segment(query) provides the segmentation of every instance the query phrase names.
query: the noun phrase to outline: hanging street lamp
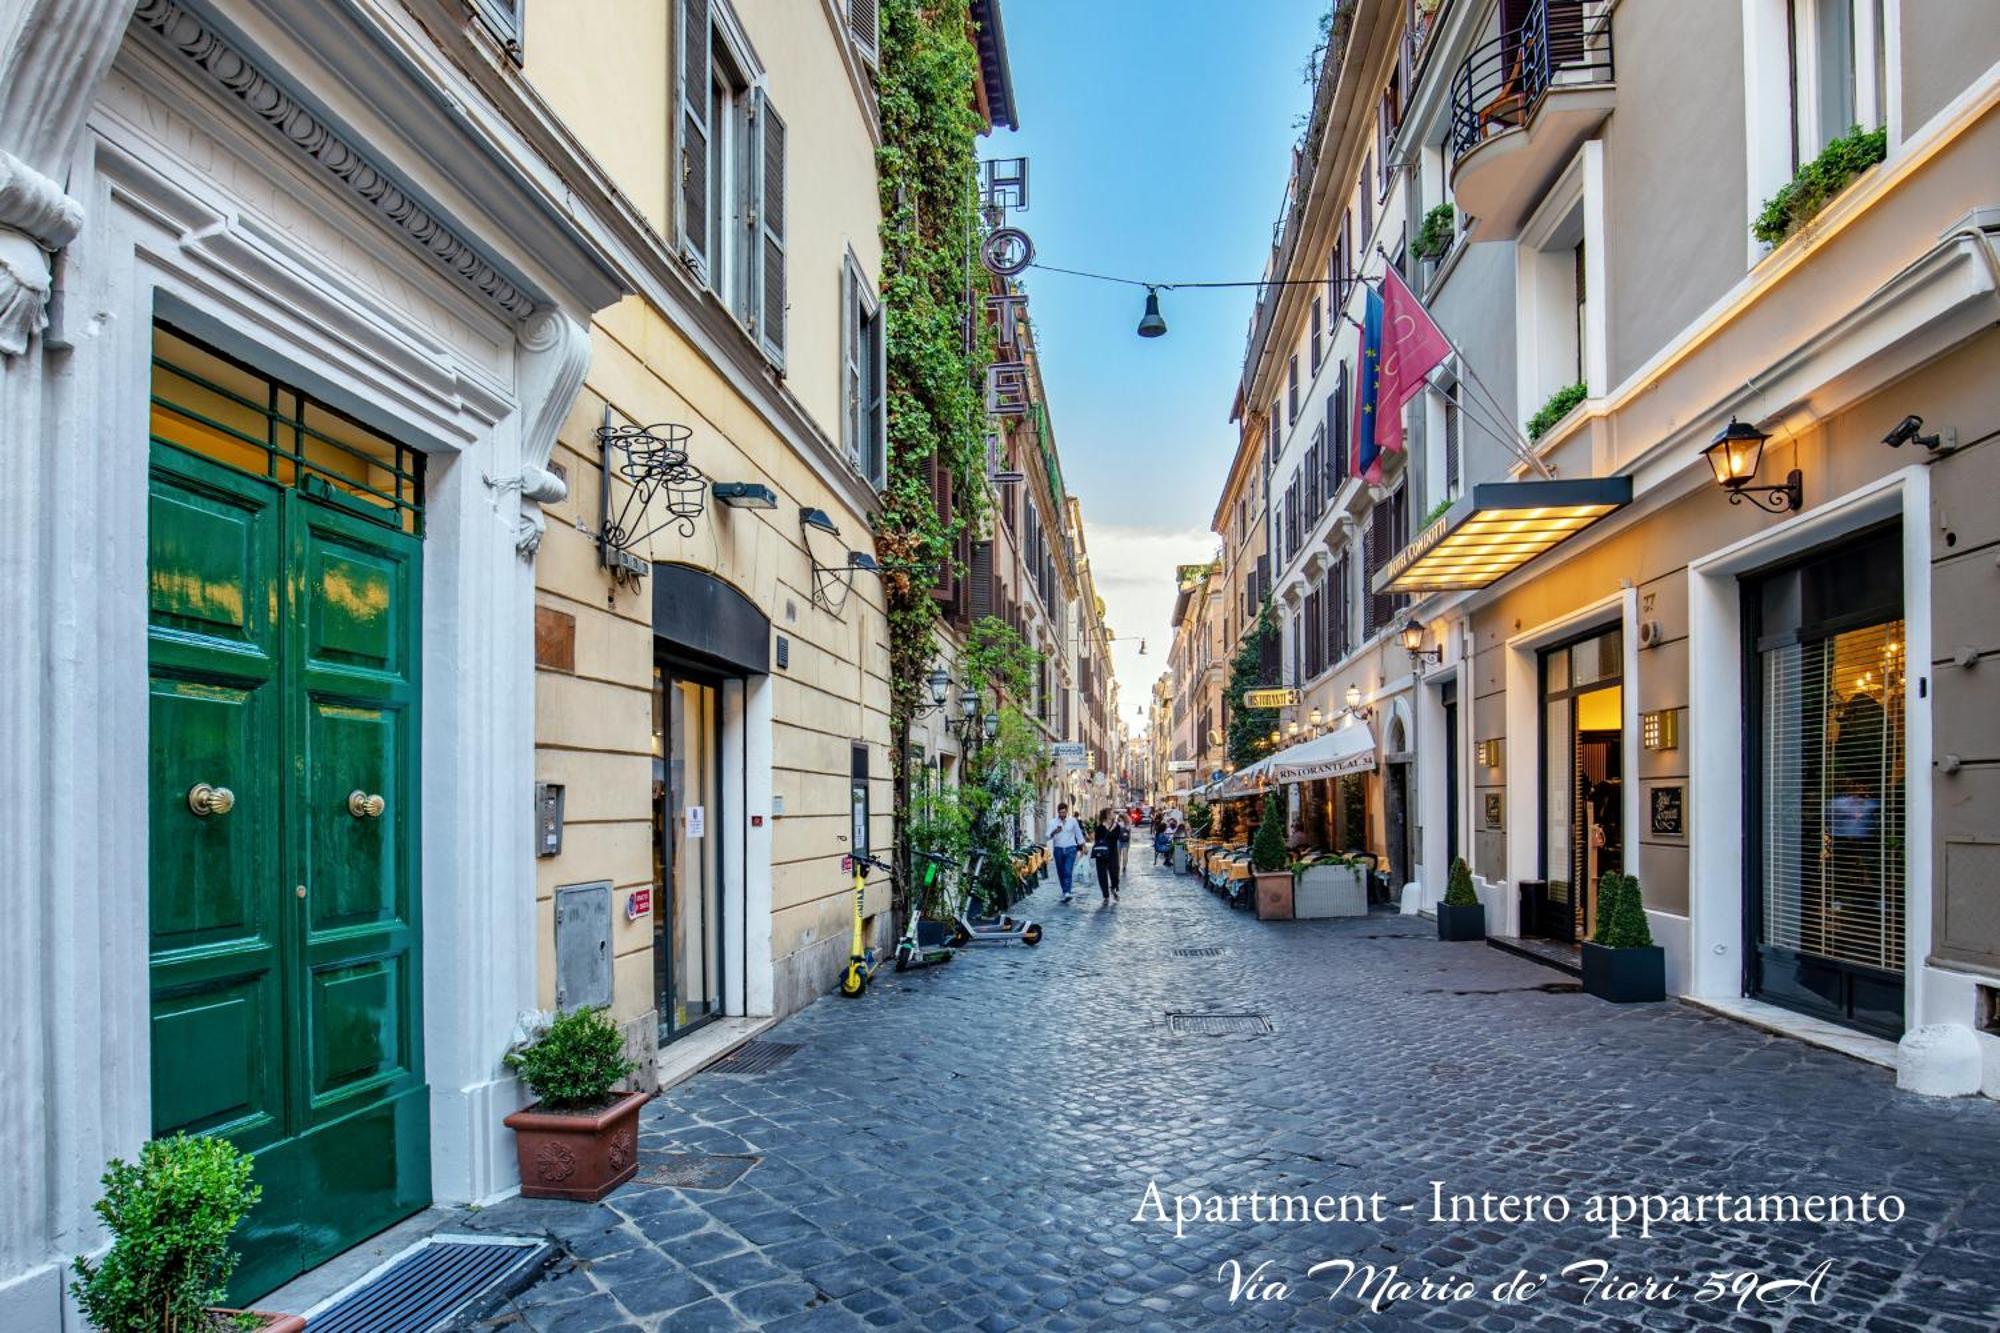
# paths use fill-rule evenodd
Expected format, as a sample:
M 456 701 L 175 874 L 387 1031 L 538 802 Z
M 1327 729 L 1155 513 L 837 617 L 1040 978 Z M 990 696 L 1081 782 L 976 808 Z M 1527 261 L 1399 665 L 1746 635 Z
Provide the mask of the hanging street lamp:
M 1136 330 L 1139 337 L 1156 338 L 1165 335 L 1169 328 L 1161 312 L 1157 288 L 1148 285 L 1144 312 Z

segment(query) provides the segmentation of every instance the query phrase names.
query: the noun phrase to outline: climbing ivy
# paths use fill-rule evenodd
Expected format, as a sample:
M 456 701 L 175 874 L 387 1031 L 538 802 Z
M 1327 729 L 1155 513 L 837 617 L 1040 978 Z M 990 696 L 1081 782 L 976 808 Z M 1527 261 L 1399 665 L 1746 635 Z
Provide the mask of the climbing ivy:
M 1231 663 L 1227 696 L 1230 712 L 1227 738 L 1229 761 L 1237 768 L 1245 767 L 1263 755 L 1269 747 L 1269 737 L 1279 720 L 1279 710 L 1246 708 L 1243 703 L 1245 691 L 1277 685 L 1276 681 L 1264 679 L 1264 663 L 1267 651 L 1275 659 L 1278 631 L 1271 603 L 1266 599 L 1251 630 L 1244 637 Z
M 880 11 L 881 52 L 876 84 L 883 145 L 877 153 L 886 311 L 888 472 L 876 534 L 889 622 L 892 759 L 899 846 L 898 907 L 907 905 L 907 859 L 901 836 L 909 815 L 908 736 L 931 667 L 937 610 L 931 590 L 950 567 L 960 532 L 983 521 L 986 506 L 983 377 L 991 356 L 991 335 L 984 320 L 970 318 L 967 297 L 985 285 L 972 253 L 978 218 L 976 137 L 982 128 L 973 97 L 979 66 L 969 32 L 967 0 L 883 0 Z M 952 479 L 955 504 L 951 515 L 940 515 L 932 491 L 933 459 Z

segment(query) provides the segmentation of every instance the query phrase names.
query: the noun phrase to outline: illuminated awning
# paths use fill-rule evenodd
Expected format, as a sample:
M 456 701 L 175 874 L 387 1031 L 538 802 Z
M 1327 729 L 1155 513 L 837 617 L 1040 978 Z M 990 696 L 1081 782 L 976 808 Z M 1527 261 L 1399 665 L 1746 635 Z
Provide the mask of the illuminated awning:
M 1373 578 L 1371 591 L 1379 593 L 1413 593 L 1486 587 L 1631 502 L 1632 484 L 1629 475 L 1602 478 L 1517 481 L 1478 484 L 1421 532 Z

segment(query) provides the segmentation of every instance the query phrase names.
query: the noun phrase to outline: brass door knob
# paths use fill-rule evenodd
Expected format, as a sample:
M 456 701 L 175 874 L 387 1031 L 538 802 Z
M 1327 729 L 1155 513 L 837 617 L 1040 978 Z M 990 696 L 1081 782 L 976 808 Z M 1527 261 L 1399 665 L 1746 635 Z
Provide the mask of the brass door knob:
M 347 799 L 347 810 L 356 819 L 377 818 L 384 812 L 387 803 L 380 794 L 369 794 L 358 789 L 350 793 Z
M 220 816 L 228 814 L 233 808 L 235 801 L 234 793 L 228 788 L 203 782 L 190 788 L 187 795 L 187 803 L 193 814 L 199 817 Z

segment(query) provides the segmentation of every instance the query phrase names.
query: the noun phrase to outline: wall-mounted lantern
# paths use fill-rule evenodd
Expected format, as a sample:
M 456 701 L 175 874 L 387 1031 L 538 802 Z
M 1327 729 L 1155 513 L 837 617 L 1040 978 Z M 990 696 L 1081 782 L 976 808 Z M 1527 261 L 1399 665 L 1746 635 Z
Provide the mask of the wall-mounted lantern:
M 1768 435 L 1733 417 L 1702 453 L 1710 465 L 1716 482 L 1724 488 L 1732 504 L 1748 501 L 1772 513 L 1795 512 L 1802 508 L 1802 471 L 1794 468 L 1780 485 L 1754 485 L 1754 480 L 1760 468 L 1762 451 Z
M 1490 738 L 1480 740 L 1475 743 L 1475 757 L 1478 764 L 1485 768 L 1496 768 L 1501 765 L 1503 752 L 1503 742 L 1501 738 Z
M 775 509 L 777 505 L 777 495 L 770 486 L 755 482 L 713 482 L 710 490 L 718 502 L 733 508 Z
M 1641 718 L 1641 735 L 1643 748 L 1650 751 L 1672 750 L 1678 748 L 1678 710 L 1669 709 L 1642 713 Z
M 1443 653 L 1442 645 L 1425 648 L 1423 644 L 1426 626 L 1420 621 L 1412 618 L 1406 620 L 1399 633 L 1401 645 L 1412 660 L 1413 670 L 1421 670 L 1423 663 L 1441 664 Z

